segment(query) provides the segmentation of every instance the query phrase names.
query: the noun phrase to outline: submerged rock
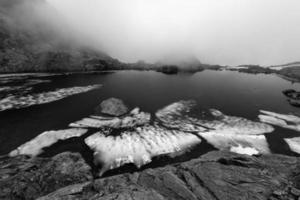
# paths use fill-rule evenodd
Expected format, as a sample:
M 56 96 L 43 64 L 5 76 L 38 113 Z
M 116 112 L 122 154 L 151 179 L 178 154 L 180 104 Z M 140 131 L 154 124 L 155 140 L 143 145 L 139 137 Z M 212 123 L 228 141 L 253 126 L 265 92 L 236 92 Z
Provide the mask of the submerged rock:
M 290 105 L 297 107 L 300 107 L 300 98 L 299 100 L 289 99 L 288 98 L 288 103 L 289 101 Z
M 300 154 L 300 137 L 296 137 L 294 138 L 286 138 L 284 139 L 285 141 L 289 146 L 292 151 L 296 153 Z
M 86 144 L 94 151 L 95 164 L 101 164 L 100 177 L 106 170 L 117 168 L 128 163 L 134 163 L 138 168 L 152 161 L 153 156 L 166 155 L 174 156 L 177 154 L 182 153 L 201 142 L 201 139 L 196 136 L 195 135 L 174 130 L 170 130 L 156 126 L 143 126 L 130 131 L 123 131 L 120 136 L 106 136 L 99 132 L 85 139 Z
M 90 91 L 101 87 L 101 85 L 92 85 L 88 86 L 76 87 L 58 89 L 54 91 L 47 92 L 34 94 L 27 94 L 24 96 L 14 95 L 10 95 L 2 99 L 0 99 L 0 111 L 2 111 L 12 109 L 17 109 L 27 107 L 34 105 L 49 103 L 55 101 L 65 98 L 69 96 L 73 95 Z
M 113 116 L 120 116 L 126 114 L 129 110 L 127 106 L 126 106 L 122 100 L 115 98 L 109 98 L 109 99 L 102 101 L 100 105 L 95 109 L 95 114 L 99 115 L 103 114 L 107 114 Z
M 9 155 L 10 156 L 27 155 L 32 156 L 36 156 L 42 153 L 43 152 L 43 148 L 48 147 L 57 142 L 60 140 L 65 140 L 69 138 L 82 136 L 82 135 L 86 133 L 88 131 L 85 129 L 73 128 L 71 129 L 62 130 L 54 131 L 48 131 L 44 132 L 31 140 L 20 146 L 16 149 L 10 152 Z
M 19 156 L 0 160 L 0 199 L 9 199 L 13 200 L 18 199 L 35 199 L 38 197 L 45 195 L 58 189 L 70 185 L 80 183 L 92 180 L 91 168 L 85 163 L 79 153 L 63 153 L 50 158 L 31 158 L 31 159 Z
M 300 92 L 298 92 L 292 89 L 287 89 L 289 90 L 285 90 L 284 89 L 283 94 L 290 98 L 295 99 L 300 99 Z
M 288 114 L 281 114 L 273 112 L 261 110 L 259 111 L 263 114 L 261 114 L 258 116 L 260 120 L 260 121 L 274 125 L 285 128 L 290 129 L 297 131 L 300 131 L 300 117 L 294 115 Z
M 98 179 L 93 182 L 68 186 L 43 197 L 39 200 L 67 199 L 71 200 L 80 199 L 124 199 L 133 200 L 137 199 L 154 200 L 167 200 L 171 199 L 186 200 L 194 200 L 198 199 L 213 200 L 221 199 L 224 200 L 236 200 L 245 199 L 249 200 L 286 199 L 295 199 L 299 198 L 299 186 L 300 159 L 295 157 L 291 157 L 278 155 L 264 155 L 260 157 L 254 157 L 226 152 L 220 152 L 214 151 L 193 160 L 160 168 L 150 169 L 134 173 L 130 173 L 104 178 Z

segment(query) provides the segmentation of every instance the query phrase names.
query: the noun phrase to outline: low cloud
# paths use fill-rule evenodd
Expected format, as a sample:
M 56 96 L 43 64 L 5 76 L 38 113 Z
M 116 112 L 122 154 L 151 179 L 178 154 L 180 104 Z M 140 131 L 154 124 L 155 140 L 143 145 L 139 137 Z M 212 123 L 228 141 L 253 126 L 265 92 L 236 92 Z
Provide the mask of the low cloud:
M 193 56 L 205 63 L 228 65 L 251 64 L 271 65 L 300 60 L 300 2 L 296 0 L 221 0 L 139 0 L 46 0 L 48 4 L 46 8 L 39 4 L 34 11 L 35 15 L 28 13 L 24 19 L 34 21 L 38 24 L 50 25 L 48 31 L 53 31 L 61 36 L 66 41 L 70 39 L 70 41 L 86 45 L 105 52 L 114 57 L 125 62 L 134 62 L 140 60 L 144 60 L 148 62 L 156 62 L 166 57 L 172 57 L 177 58 L 181 56 L 186 57 Z M 36 3 L 39 1 L 31 1 Z

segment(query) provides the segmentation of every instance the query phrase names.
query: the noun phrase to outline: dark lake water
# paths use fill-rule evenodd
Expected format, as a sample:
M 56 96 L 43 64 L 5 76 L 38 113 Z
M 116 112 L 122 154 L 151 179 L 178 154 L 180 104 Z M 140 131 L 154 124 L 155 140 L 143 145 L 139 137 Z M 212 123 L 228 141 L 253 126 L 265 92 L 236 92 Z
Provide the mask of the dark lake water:
M 153 72 L 131 71 L 120 71 L 111 73 L 61 75 L 38 78 L 43 79 L 51 80 L 51 82 L 42 83 L 35 86 L 32 92 L 34 93 L 76 86 L 82 86 L 94 84 L 103 84 L 102 88 L 85 93 L 74 95 L 61 100 L 46 104 L 32 106 L 16 110 L 9 110 L 0 112 L 0 154 L 5 154 L 44 131 L 62 129 L 66 129 L 69 123 L 76 121 L 93 113 L 95 107 L 103 100 L 110 97 L 116 97 L 122 99 L 131 107 L 140 107 L 142 111 L 154 113 L 159 109 L 169 104 L 179 100 L 187 100 L 192 99 L 196 100 L 200 109 L 216 108 L 228 115 L 238 116 L 257 121 L 257 117 L 260 109 L 286 114 L 293 113 L 300 116 L 300 109 L 290 106 L 281 91 L 287 89 L 300 89 L 300 83 L 292 83 L 274 75 L 269 75 L 261 74 L 257 75 L 241 73 L 229 71 L 205 71 L 193 74 L 166 75 L 161 73 Z M 273 152 L 290 154 L 288 148 L 284 141 L 277 139 L 284 135 L 286 137 L 298 133 L 284 129 L 277 128 L 275 132 L 267 135 L 269 141 Z

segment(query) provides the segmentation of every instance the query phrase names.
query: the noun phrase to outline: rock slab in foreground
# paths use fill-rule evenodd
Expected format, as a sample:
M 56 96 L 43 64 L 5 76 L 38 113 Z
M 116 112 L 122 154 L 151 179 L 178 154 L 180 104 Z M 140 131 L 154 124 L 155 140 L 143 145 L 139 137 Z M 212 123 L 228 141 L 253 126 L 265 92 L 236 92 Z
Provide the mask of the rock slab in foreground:
M 19 156 L 0 160 L 0 199 L 35 199 L 40 196 L 45 195 L 55 190 L 66 186 L 84 182 L 92 179 L 91 169 L 89 167 L 78 153 L 66 153 L 55 155 L 53 158 L 27 158 L 24 156 Z
M 277 155 L 266 155 L 259 157 L 254 157 L 226 152 L 215 151 L 207 154 L 199 158 L 180 164 L 153 169 L 149 169 L 131 174 L 124 174 L 106 178 L 98 179 L 93 182 L 73 185 L 60 189 L 39 199 L 41 200 L 56 199 L 95 199 L 99 200 L 110 199 L 119 200 L 123 199 L 168 200 L 172 199 L 189 200 L 203 199 L 208 200 L 213 200 L 258 199 L 262 200 L 267 199 L 298 199 L 300 195 L 300 158 Z
M 113 116 L 120 116 L 126 114 L 129 110 L 127 106 L 126 106 L 122 100 L 115 98 L 110 98 L 103 101 L 102 101 L 100 105 L 96 107 L 95 112 L 95 114 L 107 114 Z

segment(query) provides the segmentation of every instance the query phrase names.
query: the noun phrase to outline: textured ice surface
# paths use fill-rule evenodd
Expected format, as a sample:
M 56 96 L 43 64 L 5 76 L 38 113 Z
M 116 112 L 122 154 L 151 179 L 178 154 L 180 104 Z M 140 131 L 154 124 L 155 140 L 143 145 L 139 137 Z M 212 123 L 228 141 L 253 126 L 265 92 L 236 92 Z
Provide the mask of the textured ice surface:
M 300 154 L 300 137 L 296 137 L 294 138 L 288 138 L 284 139 L 285 141 L 289 146 L 292 151 L 297 153 Z
M 139 108 L 134 108 L 129 114 L 124 117 L 111 117 L 95 116 L 91 116 L 87 118 L 85 118 L 81 120 L 70 124 L 69 126 L 71 127 L 92 128 L 102 128 L 106 127 L 115 128 L 119 128 L 132 127 L 142 125 L 150 122 L 150 117 L 151 117 L 149 113 L 141 112 L 140 112 Z
M 43 152 L 43 148 L 50 146 L 60 140 L 64 140 L 73 137 L 78 137 L 86 133 L 88 131 L 85 129 L 74 128 L 70 129 L 53 131 L 47 131 L 42 133 L 36 137 L 20 146 L 16 149 L 10 152 L 9 155 L 12 156 L 23 155 L 36 156 Z
M 241 151 L 241 153 L 245 153 L 249 152 L 249 154 L 260 153 L 269 153 L 270 151 L 264 133 L 268 133 L 274 131 L 273 127 L 264 123 L 256 122 L 241 117 L 229 116 L 215 109 L 210 109 L 208 114 L 213 117 L 210 119 L 200 119 L 191 117 L 187 115 L 195 104 L 193 101 L 180 101 L 167 106 L 156 113 L 157 118 L 162 122 L 164 126 L 177 129 L 177 130 L 195 132 L 206 140 L 215 147 L 222 150 L 226 149 L 229 150 L 233 148 L 235 152 Z M 252 151 L 245 151 L 245 149 L 249 149 L 250 147 Z
M 261 110 L 259 111 L 263 114 L 258 115 L 261 122 L 267 123 L 281 127 L 294 130 L 296 131 L 300 131 L 300 117 L 294 115 L 288 114 L 280 114 L 273 112 Z
M 229 116 L 224 114 L 220 111 L 215 109 L 211 109 L 208 111 L 208 115 L 212 116 L 212 119 L 202 119 L 191 117 L 188 114 L 192 109 L 195 105 L 194 101 L 180 101 L 167 106 L 156 113 L 157 118 L 164 124 L 162 125 L 172 128 L 176 128 L 183 131 L 192 131 L 201 132 L 213 130 L 219 132 L 226 132 L 239 135 L 254 135 L 261 134 L 274 131 L 273 127 L 264 123 L 256 122 L 241 117 Z
M 223 131 L 225 132 L 217 132 L 212 131 L 208 132 L 199 132 L 198 134 L 205 139 L 208 143 L 212 144 L 215 148 L 222 150 L 228 150 L 232 151 L 236 153 L 253 155 L 254 154 L 266 154 L 270 153 L 269 145 L 268 144 L 265 136 L 263 135 L 247 135 L 241 134 L 241 135 L 229 132 Z
M 95 151 L 94 158 L 96 163 L 103 165 L 100 174 L 101 176 L 105 171 L 119 167 L 127 163 L 134 163 L 138 168 L 145 164 L 149 163 L 154 156 L 169 154 L 171 157 L 173 153 L 183 152 L 191 147 L 201 142 L 201 139 L 192 134 L 174 130 L 170 130 L 157 126 L 145 126 L 143 127 L 139 127 L 132 131 L 125 131 L 119 136 L 106 136 L 99 132 L 85 139 L 86 144 L 93 150 Z
M 98 88 L 102 86 L 100 85 L 89 85 L 91 86 L 76 87 L 68 88 L 64 88 L 53 91 L 35 94 L 28 94 L 24 96 L 14 95 L 10 95 L 2 99 L 0 99 L 0 111 L 2 111 L 10 109 L 15 109 L 32 106 L 33 105 L 49 103 L 55 101 L 59 100 L 72 95 L 87 92 Z

